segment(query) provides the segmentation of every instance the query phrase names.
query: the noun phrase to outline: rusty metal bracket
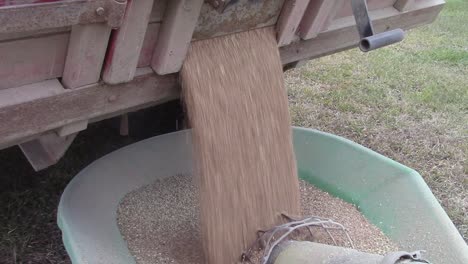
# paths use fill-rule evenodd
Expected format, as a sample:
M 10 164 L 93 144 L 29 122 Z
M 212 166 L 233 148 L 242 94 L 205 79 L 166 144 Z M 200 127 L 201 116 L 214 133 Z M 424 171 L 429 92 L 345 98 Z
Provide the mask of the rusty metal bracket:
M 360 37 L 360 41 L 359 46 L 362 51 L 365 52 L 380 48 L 389 45 L 402 41 L 404 38 L 404 31 L 401 29 L 396 29 L 389 31 L 384 32 L 377 34 L 375 34 L 371 20 L 369 14 L 367 4 L 367 0 L 351 0 L 352 8 L 357 27 Z
M 0 5 L 0 33 L 4 33 L 21 32 L 37 30 L 70 26 L 80 24 L 101 23 L 106 22 L 110 27 L 115 28 L 120 27 L 124 17 L 127 1 L 123 0 L 69 0 L 65 1 L 51 1 L 28 4 Z

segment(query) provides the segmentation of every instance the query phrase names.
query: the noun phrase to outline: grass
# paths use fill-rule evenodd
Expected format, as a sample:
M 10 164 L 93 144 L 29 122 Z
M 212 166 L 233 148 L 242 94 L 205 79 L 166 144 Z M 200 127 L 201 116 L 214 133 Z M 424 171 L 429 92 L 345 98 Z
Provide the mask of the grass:
M 464 237 L 468 239 L 468 64 L 468 7 L 468 0 L 448 0 L 448 4 L 436 23 L 411 31 L 404 43 L 365 54 L 353 50 L 312 61 L 302 68 L 292 70 L 287 73 L 287 81 L 291 113 L 294 125 L 315 128 L 349 138 L 413 168 L 422 174 Z M 56 210 L 61 193 L 71 178 L 89 163 L 111 151 L 151 135 L 167 132 L 173 124 L 173 119 L 167 119 L 174 106 L 162 106 L 146 120 L 141 120 L 149 134 L 135 134 L 131 137 L 119 137 L 115 122 L 111 120 L 92 125 L 88 130 L 80 134 L 64 158 L 54 167 L 35 174 L 17 146 L 0 152 L 0 263 L 70 263 L 62 246 L 60 232 L 56 225 Z M 154 120 L 169 120 L 162 124 Z M 153 130 L 148 128 L 148 124 L 154 124 Z
M 468 0 L 449 0 L 439 19 L 433 24 L 411 31 L 403 43 L 394 46 L 364 54 L 356 49 L 308 62 L 305 66 L 289 71 L 286 78 L 290 103 L 290 109 L 294 125 L 315 128 L 349 138 L 415 169 L 421 173 L 458 228 L 461 234 L 468 240 L 468 45 L 468 27 L 463 26 L 468 20 Z

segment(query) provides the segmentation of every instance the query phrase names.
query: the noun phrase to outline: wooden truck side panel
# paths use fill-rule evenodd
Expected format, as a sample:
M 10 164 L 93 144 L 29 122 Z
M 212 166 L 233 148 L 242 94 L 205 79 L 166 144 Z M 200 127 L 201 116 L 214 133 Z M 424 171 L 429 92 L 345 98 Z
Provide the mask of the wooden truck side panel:
M 36 169 L 42 169 L 56 162 L 66 150 L 77 133 L 86 128 L 89 123 L 116 116 L 178 98 L 180 91 L 176 73 L 181 68 L 188 45 L 176 40 L 196 41 L 204 36 L 208 36 L 231 33 L 240 29 L 227 23 L 225 28 L 216 27 L 216 32 L 210 31 L 217 19 L 208 19 L 211 24 L 203 25 L 205 19 L 197 20 L 198 15 L 206 18 L 206 12 L 219 12 L 210 10 L 210 3 L 200 1 L 190 14 L 192 18 L 187 20 L 184 1 L 174 0 L 169 6 L 167 0 L 129 1 L 129 6 L 126 1 L 104 0 L 87 0 L 53 1 L 63 8 L 74 8 L 78 5 L 83 5 L 81 11 L 86 17 L 68 16 L 55 27 L 46 20 L 41 23 L 47 27 L 28 31 L 11 31 L 7 28 L 0 29 L 0 149 L 18 144 Z M 266 0 L 273 11 L 282 6 L 275 16 L 246 16 L 252 18 L 243 30 L 268 26 L 277 28 L 279 50 L 283 64 L 292 64 L 356 47 L 359 37 L 348 0 Z M 433 22 L 444 5 L 444 0 L 368 0 L 371 18 L 377 33 L 398 28 L 406 29 Z M 8 12 L 0 6 L 0 21 L 9 21 Z M 160 67 L 165 75 L 159 75 L 150 67 Z M 21 26 L 22 21 L 13 19 L 15 27 Z M 249 13 L 257 9 L 241 7 Z M 243 4 L 256 4 L 249 1 L 238 1 Z M 145 16 L 139 16 L 138 10 L 144 10 Z M 176 16 L 166 20 L 167 14 Z M 31 14 L 40 20 L 41 15 Z M 20 7 L 15 13 L 25 11 Z M 36 10 L 28 7 L 28 13 Z M 37 26 L 26 23 L 22 26 Z M 185 22 L 180 24 L 171 21 Z

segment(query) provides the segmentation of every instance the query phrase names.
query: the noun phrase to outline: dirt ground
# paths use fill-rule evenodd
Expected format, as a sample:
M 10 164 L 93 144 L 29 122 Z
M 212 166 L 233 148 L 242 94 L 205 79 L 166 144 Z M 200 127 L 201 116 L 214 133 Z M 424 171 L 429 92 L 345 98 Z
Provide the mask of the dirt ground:
M 448 0 L 447 5 L 437 23 L 411 31 L 404 43 L 367 54 L 354 50 L 315 60 L 300 68 L 287 72 L 287 82 L 290 110 L 294 125 L 314 128 L 346 137 L 379 152 L 415 169 L 424 177 L 466 240 L 468 239 L 468 77 L 468 27 L 463 26 L 468 20 L 468 0 Z M 56 224 L 56 210 L 61 193 L 72 177 L 92 161 L 116 149 L 144 138 L 174 130 L 176 116 L 181 113 L 177 102 L 150 110 L 146 115 L 133 118 L 135 124 L 146 127 L 145 133 L 138 129 L 129 137 L 119 137 L 116 119 L 91 125 L 89 129 L 79 135 L 66 155 L 56 166 L 38 173 L 34 172 L 18 148 L 14 147 L 0 151 L 0 263 L 69 263 L 61 241 L 60 233 Z
M 70 263 L 63 246 L 61 238 L 61 234 L 56 222 L 56 211 L 61 194 L 69 181 L 81 170 L 92 162 L 108 153 L 127 145 L 151 136 L 176 131 L 176 119 L 180 118 L 181 108 L 178 101 L 169 103 L 137 114 L 130 115 L 131 137 L 123 137 L 119 136 L 119 120 L 113 119 L 92 125 L 85 131 L 79 134 L 63 159 L 56 165 L 48 169 L 35 173 L 17 146 L 0 151 L 0 264 L 45 264 Z

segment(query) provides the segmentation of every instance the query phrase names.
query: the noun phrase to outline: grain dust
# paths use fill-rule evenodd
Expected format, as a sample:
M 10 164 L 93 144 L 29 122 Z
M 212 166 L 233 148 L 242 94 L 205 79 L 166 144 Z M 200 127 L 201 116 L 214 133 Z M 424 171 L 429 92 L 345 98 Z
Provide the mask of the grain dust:
M 199 207 L 197 189 L 189 175 L 179 175 L 161 180 L 127 194 L 120 204 L 118 211 L 118 224 L 121 232 L 138 264 L 205 264 L 203 251 L 200 242 Z M 380 254 L 397 250 L 396 246 L 376 227 L 369 223 L 354 206 L 330 195 L 304 181 L 300 181 L 300 197 L 303 215 L 328 217 L 335 221 L 343 224 L 348 230 L 356 249 L 366 252 Z M 314 233 L 313 241 L 333 245 L 332 241 L 323 233 L 317 229 Z M 333 233 L 335 239 L 340 246 L 350 246 L 346 242 L 346 236 L 340 232 Z M 237 253 L 239 258 L 242 251 Z
M 285 212 L 295 215 L 300 215 L 299 187 L 293 150 L 287 97 L 280 58 L 274 31 L 269 27 L 211 39 L 193 42 L 180 74 L 183 91 L 183 95 L 192 129 L 197 184 L 200 189 L 200 219 L 202 244 L 208 264 L 235 263 L 239 260 L 239 253 L 248 246 L 255 237 L 256 230 L 263 229 L 277 224 L 281 222 L 280 212 Z

